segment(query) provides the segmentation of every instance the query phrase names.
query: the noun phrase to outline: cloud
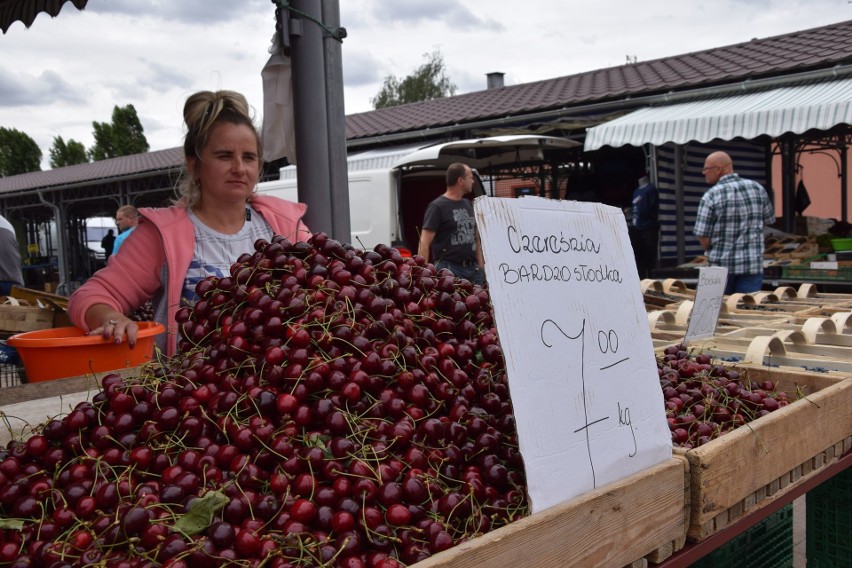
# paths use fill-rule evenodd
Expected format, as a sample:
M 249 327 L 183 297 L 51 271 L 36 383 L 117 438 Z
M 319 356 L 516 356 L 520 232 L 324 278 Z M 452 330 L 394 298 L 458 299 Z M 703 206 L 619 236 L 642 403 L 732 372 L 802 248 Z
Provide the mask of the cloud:
M 245 14 L 246 10 L 243 3 L 230 0 L 107 0 L 97 3 L 89 3 L 86 9 L 97 13 L 114 14 L 136 18 L 149 18 L 171 23 L 178 22 L 189 25 L 221 23 L 236 19 Z M 274 9 L 270 4 L 270 13 L 274 15 Z
M 471 10 L 460 0 L 407 0 L 403 2 L 393 1 L 380 2 L 372 1 L 350 2 L 341 3 L 341 17 L 343 25 L 358 28 L 368 25 L 388 25 L 396 27 L 429 23 L 446 25 L 455 30 L 471 30 L 486 27 L 496 31 L 504 31 L 504 26 L 494 19 L 481 17 Z
M 0 67 L 0 75 L 4 78 L 0 85 L 0 107 L 38 106 L 56 103 L 58 101 L 73 103 L 80 103 L 85 102 L 85 97 L 78 93 L 76 89 L 56 72 L 51 70 L 45 70 L 38 76 L 25 73 L 15 73 Z
M 343 63 L 343 69 L 344 85 L 354 87 L 371 84 L 384 79 L 384 75 L 380 71 L 380 61 L 373 54 L 356 48 L 348 51 L 343 51 L 342 57 Z
M 169 88 L 188 89 L 192 87 L 193 83 L 186 73 L 177 67 L 170 63 L 164 64 L 155 60 L 143 59 L 144 66 L 150 71 L 150 75 L 146 76 L 140 83 L 148 88 L 160 90 L 163 85 L 169 86 Z
M 383 16 L 402 23 L 413 23 L 417 24 L 431 21 L 444 23 L 449 25 L 451 29 L 474 29 L 486 26 L 495 26 L 503 27 L 498 23 L 478 16 L 458 0 L 421 0 L 413 1 L 409 0 L 405 2 L 389 2 L 383 9 Z

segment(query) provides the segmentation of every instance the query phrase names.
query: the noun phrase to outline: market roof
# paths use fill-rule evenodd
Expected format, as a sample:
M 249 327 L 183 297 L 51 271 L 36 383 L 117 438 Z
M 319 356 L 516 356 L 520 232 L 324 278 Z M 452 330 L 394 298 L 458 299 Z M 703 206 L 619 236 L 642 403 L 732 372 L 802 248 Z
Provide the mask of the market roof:
M 618 66 L 535 82 L 503 87 L 350 115 L 346 117 L 348 140 L 507 116 L 517 116 L 562 107 L 611 100 L 628 100 L 637 96 L 723 84 L 775 75 L 788 74 L 807 69 L 827 68 L 852 62 L 852 20 L 822 27 L 685 54 Z
M 535 82 L 497 88 L 346 116 L 347 142 L 405 132 L 415 133 L 447 125 L 462 125 L 480 120 L 521 119 L 535 112 L 573 107 L 597 101 L 623 101 L 628 108 L 637 107 L 631 100 L 644 95 L 660 94 L 748 81 L 762 77 L 788 75 L 807 70 L 830 69 L 839 65 L 852 64 L 852 20 L 822 27 L 676 56 L 624 65 Z M 117 158 L 112 170 L 96 163 L 0 178 L 0 194 L 12 191 L 49 187 L 178 167 L 182 160 L 179 147 L 167 150 Z M 61 6 L 62 0 L 16 0 L 24 5 L 51 4 Z M 1 10 L 15 0 L 0 0 Z
M 852 124 L 852 78 L 807 85 L 783 87 L 761 92 L 674 104 L 642 108 L 619 118 L 586 130 L 585 151 L 592 151 L 607 145 L 614 147 L 626 145 L 640 146 L 647 143 L 658 145 L 667 143 L 684 144 L 691 141 L 706 142 L 714 139 L 731 140 L 738 138 L 751 139 L 764 135 L 776 137 L 786 133 L 801 134 L 812 129 L 827 131 L 838 124 Z
M 113 158 L 48 170 L 0 178 L 0 194 L 36 188 L 45 189 L 82 183 L 92 183 L 139 174 L 182 168 L 183 162 L 183 147 L 169 149 Z
M 59 14 L 63 6 L 66 2 L 71 1 L 76 8 L 80 10 L 84 9 L 88 0 L 0 0 L 0 27 L 5 34 L 15 21 L 20 21 L 28 28 L 32 25 L 36 17 L 42 12 L 48 13 L 50 16 L 55 17 Z

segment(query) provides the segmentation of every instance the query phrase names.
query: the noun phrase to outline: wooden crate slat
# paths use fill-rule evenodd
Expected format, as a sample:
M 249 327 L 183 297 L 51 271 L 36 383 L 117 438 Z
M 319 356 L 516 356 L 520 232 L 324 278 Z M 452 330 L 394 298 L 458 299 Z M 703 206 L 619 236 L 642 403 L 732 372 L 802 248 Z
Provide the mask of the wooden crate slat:
M 412 568 L 480 568 L 484 566 L 510 566 L 514 568 L 552 566 L 625 567 L 641 560 L 664 543 L 678 540 L 683 534 L 685 518 L 684 465 L 680 459 L 673 459 L 559 505 L 513 523 L 415 564 Z

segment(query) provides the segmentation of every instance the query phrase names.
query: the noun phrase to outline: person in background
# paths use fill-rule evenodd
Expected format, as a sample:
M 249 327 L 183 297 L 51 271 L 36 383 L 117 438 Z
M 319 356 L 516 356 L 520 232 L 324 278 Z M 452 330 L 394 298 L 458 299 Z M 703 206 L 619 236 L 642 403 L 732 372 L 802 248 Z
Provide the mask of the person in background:
M 433 262 L 438 269 L 447 268 L 456 276 L 481 285 L 485 283 L 483 256 L 481 252 L 472 203 L 465 196 L 471 192 L 474 184 L 474 176 L 470 167 L 462 163 L 453 163 L 448 168 L 446 174 L 446 191 L 427 205 L 422 228 L 418 252 L 428 262 Z
M 0 295 L 5 296 L 9 295 L 13 286 L 23 286 L 24 284 L 21 262 L 20 250 L 15 231 L 11 223 L 4 217 L 0 214 Z
M 120 234 L 115 239 L 113 245 L 112 254 L 116 254 L 124 241 L 133 231 L 137 225 L 139 220 L 139 214 L 136 208 L 131 205 L 124 205 L 119 208 L 116 213 L 116 223 Z
M 657 189 L 647 175 L 639 179 L 638 186 L 634 191 L 632 197 L 632 240 L 637 267 L 640 279 L 649 278 L 656 265 L 658 254 L 659 233 L 658 212 L 658 194 Z
M 202 91 L 189 96 L 184 107 L 186 134 L 184 142 L 185 168 L 178 185 L 179 199 L 170 208 L 141 208 L 139 222 L 131 238 L 122 245 L 121 254 L 114 254 L 107 266 L 98 272 L 71 295 L 68 306 L 69 317 L 75 325 L 88 332 L 121 343 L 125 337 L 132 348 L 136 343 L 139 327 L 127 315 L 150 299 L 154 307 L 154 320 L 165 325 L 168 333 L 157 338 L 158 345 L 169 357 L 176 352 L 177 338 L 176 314 L 181 305 L 196 301 L 195 286 L 203 277 L 228 275 L 231 264 L 243 253 L 254 252 L 254 243 L 259 239 L 271 240 L 273 234 L 281 235 L 294 242 L 308 240 L 310 232 L 302 220 L 306 205 L 254 193 L 262 168 L 262 144 L 245 97 L 233 91 Z
M 766 190 L 758 183 L 741 177 L 734 172 L 731 157 L 722 151 L 708 154 L 702 171 L 708 184 L 713 186 L 701 197 L 693 232 L 698 238 L 711 266 L 721 266 L 728 269 L 728 277 L 725 293 L 749 293 L 761 290 L 763 278 L 764 226 L 775 222 L 773 206 Z
M 107 234 L 102 238 L 101 245 L 104 250 L 105 254 L 105 259 L 107 259 L 112 255 L 115 243 L 116 238 L 113 229 L 108 229 Z

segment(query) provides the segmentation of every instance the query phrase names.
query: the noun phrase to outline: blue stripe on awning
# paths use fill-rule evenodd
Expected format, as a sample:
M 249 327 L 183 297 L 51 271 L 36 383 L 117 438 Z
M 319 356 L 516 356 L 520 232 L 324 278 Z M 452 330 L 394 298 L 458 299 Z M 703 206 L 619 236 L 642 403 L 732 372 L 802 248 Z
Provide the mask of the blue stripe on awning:
M 752 139 L 762 135 L 776 137 L 786 133 L 800 134 L 811 129 L 828 130 L 839 124 L 852 124 L 852 78 L 836 81 L 799 86 L 784 87 L 756 93 L 639 109 L 619 118 L 586 130 L 585 151 L 596 150 L 606 145 L 616 147 L 627 145 L 639 146 L 650 143 L 658 146 L 668 142 L 682 144 L 692 141 L 705 143 L 715 139 L 730 140 L 737 138 Z

